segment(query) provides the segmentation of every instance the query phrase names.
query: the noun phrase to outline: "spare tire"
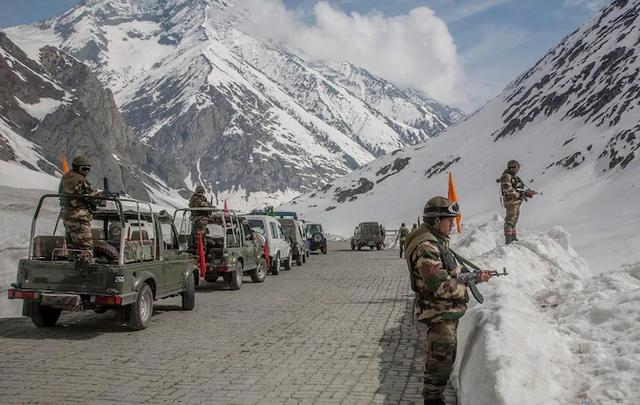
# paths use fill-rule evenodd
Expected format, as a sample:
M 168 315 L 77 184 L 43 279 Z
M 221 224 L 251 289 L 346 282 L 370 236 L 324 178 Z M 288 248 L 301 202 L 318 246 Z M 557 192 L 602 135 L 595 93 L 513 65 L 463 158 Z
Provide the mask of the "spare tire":
M 119 258 L 119 254 L 117 249 L 104 240 L 94 240 L 94 257 L 103 259 L 109 261 L 117 261 Z

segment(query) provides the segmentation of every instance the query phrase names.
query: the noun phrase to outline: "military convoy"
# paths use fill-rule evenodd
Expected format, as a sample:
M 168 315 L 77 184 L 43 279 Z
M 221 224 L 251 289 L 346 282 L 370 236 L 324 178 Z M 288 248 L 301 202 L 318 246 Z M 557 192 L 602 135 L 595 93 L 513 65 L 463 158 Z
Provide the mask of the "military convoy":
M 59 205 L 60 199 L 70 197 L 65 194 L 46 194 L 39 200 L 32 222 L 28 257 L 19 261 L 16 280 L 8 291 L 9 299 L 23 299 L 23 312 L 37 327 L 50 327 L 55 325 L 63 311 L 94 311 L 101 314 L 113 308 L 118 319 L 134 330 L 146 329 L 152 318 L 154 301 L 175 296 L 181 296 L 181 308 L 187 312 L 195 307 L 196 288 L 206 282 L 216 282 L 221 278 L 233 290 L 241 289 L 244 275 L 249 275 L 254 283 L 264 283 L 268 271 L 277 276 L 282 266 L 288 270 L 294 262 L 299 266 L 306 262 L 310 251 L 310 245 L 326 254 L 326 241 L 320 224 L 305 227 L 301 220 L 284 218 L 277 219 L 269 215 L 241 215 L 232 210 L 213 208 L 187 208 L 175 210 L 173 216 L 163 210 L 155 212 L 151 204 L 113 194 L 81 197 L 90 200 L 95 208 L 91 225 L 93 251 L 71 248 L 69 236 L 63 227 L 60 214 L 50 230 L 41 233 L 40 214 L 44 211 L 53 211 L 52 207 L 44 208 L 47 203 Z M 196 232 L 192 218 L 194 211 L 205 211 L 206 225 L 206 232 Z
M 94 244 L 94 252 L 83 252 L 68 248 L 65 236 L 57 233 L 61 226 L 57 220 L 52 233 L 37 233 L 39 215 L 46 200 L 59 199 L 62 195 L 50 194 L 42 197 L 37 206 L 32 223 L 29 251 L 29 256 L 19 262 L 16 281 L 8 291 L 9 299 L 23 299 L 23 315 L 29 316 L 35 325 L 47 327 L 54 326 L 63 310 L 75 311 L 92 310 L 99 313 L 115 308 L 117 317 L 134 330 L 144 329 L 149 325 L 153 311 L 153 300 L 181 295 L 183 310 L 192 310 L 195 305 L 195 288 L 200 282 L 198 270 L 191 254 L 181 251 L 173 219 L 165 210 L 156 214 L 149 203 L 116 197 L 94 197 L 112 205 L 103 209 L 99 208 L 93 213 L 92 233 Z M 81 254 L 93 255 L 93 261 L 74 260 Z

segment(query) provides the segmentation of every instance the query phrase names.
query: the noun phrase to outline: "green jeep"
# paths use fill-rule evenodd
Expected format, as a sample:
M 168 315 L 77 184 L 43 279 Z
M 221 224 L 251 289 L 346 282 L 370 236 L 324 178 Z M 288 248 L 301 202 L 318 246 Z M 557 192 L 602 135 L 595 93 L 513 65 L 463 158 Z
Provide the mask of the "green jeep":
M 199 241 L 202 240 L 202 247 L 204 259 L 201 264 L 201 270 L 207 282 L 216 282 L 220 276 L 227 283 L 232 290 L 239 290 L 243 282 L 244 273 L 248 273 L 254 283 L 261 283 L 265 281 L 267 272 L 267 264 L 264 249 L 265 240 L 262 235 L 252 232 L 245 218 L 239 215 L 233 210 L 224 211 L 217 208 L 185 208 L 174 211 L 174 221 L 179 224 L 179 239 L 182 245 L 186 245 L 191 253 L 199 257 Z M 192 217 L 196 217 L 195 212 L 201 218 L 205 218 L 206 226 L 204 238 L 200 238 L 197 233 L 197 228 L 192 221 Z
M 376 222 L 365 222 L 360 224 L 354 229 L 354 234 L 350 241 L 351 249 L 354 250 L 356 249 L 361 250 L 363 246 L 368 246 L 372 251 L 375 247 L 378 251 L 384 248 L 384 239 L 383 228 Z
M 48 194 L 40 199 L 33 218 L 28 258 L 19 261 L 17 279 L 8 293 L 10 299 L 24 299 L 23 315 L 30 317 L 36 326 L 54 326 L 63 310 L 77 311 L 90 310 L 101 313 L 114 308 L 119 319 L 135 330 L 145 329 L 151 321 L 154 300 L 182 295 L 182 310 L 193 310 L 195 303 L 195 287 L 200 281 L 198 269 L 193 256 L 180 250 L 173 218 L 165 210 L 155 214 L 149 203 L 112 196 L 94 198 L 106 202 L 105 208 L 97 208 L 93 214 L 92 231 L 94 246 L 94 252 L 83 252 L 68 248 L 65 235 L 57 235 L 62 227 L 58 218 L 52 232 L 37 233 L 38 216 L 46 203 L 56 202 L 66 195 Z M 77 260 L 80 254 L 92 256 L 90 260 Z

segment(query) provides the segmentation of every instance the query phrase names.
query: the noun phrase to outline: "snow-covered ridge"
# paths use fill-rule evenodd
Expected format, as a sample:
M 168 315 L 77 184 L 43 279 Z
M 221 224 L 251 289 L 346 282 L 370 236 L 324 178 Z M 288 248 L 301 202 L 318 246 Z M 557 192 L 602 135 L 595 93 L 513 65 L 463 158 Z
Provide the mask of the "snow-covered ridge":
M 174 191 L 184 188 L 183 178 L 191 173 L 190 185 L 200 181 L 216 195 L 241 204 L 265 193 L 287 198 L 291 192 L 308 191 L 369 162 L 382 154 L 429 139 L 460 118 L 462 112 L 440 104 L 413 90 L 400 89 L 388 82 L 348 63 L 331 67 L 308 61 L 290 50 L 261 41 L 241 31 L 239 10 L 225 0 L 174 0 L 161 2 L 142 0 L 91 0 L 43 23 L 7 29 L 7 34 L 36 60 L 40 46 L 47 44 L 55 45 L 89 65 L 103 84 L 111 89 L 125 119 L 140 140 L 177 162 L 181 172 L 177 176 L 157 173 Z M 254 162 L 251 168 L 246 167 L 247 160 Z
M 428 142 L 393 152 L 315 191 L 302 196 L 285 205 L 283 209 L 298 211 L 311 220 L 322 221 L 330 232 L 349 236 L 357 222 L 377 220 L 394 230 L 401 222 L 416 223 L 427 199 L 434 195 L 447 195 L 447 172 L 453 173 L 464 216 L 463 222 L 482 222 L 502 212 L 497 180 L 511 158 L 522 163 L 520 175 L 529 186 L 545 193 L 524 204 L 520 222 L 527 227 L 541 229 L 561 225 L 575 236 L 575 246 L 595 270 L 601 271 L 640 261 L 638 226 L 640 215 L 639 155 L 640 104 L 636 72 L 640 71 L 640 34 L 640 1 L 616 1 L 564 40 L 529 71 L 522 75 L 482 109 Z
M 559 227 L 546 233 L 523 233 L 521 241 L 507 247 L 501 246 L 502 218 L 496 217 L 488 222 L 470 227 L 462 238 L 457 238 L 453 245 L 459 253 L 474 260 L 484 268 L 507 269 L 510 274 L 479 286 L 486 299 L 483 304 L 475 304 L 462 319 L 460 326 L 456 378 L 461 405 L 508 404 L 577 404 L 584 399 L 588 404 L 631 403 L 638 397 L 638 376 L 640 372 L 640 341 L 636 338 L 640 332 L 640 263 L 617 270 L 606 275 L 590 276 L 585 261 L 572 249 L 570 236 Z

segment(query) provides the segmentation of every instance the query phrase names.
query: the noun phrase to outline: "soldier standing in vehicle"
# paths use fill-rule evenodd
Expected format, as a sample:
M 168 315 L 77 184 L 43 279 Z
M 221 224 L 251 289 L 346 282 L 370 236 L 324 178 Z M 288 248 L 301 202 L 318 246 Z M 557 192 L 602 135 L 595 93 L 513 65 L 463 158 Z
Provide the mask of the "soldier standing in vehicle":
M 402 223 L 400 228 L 398 230 L 396 238 L 396 242 L 400 242 L 399 251 L 399 258 L 403 258 L 405 243 L 408 233 L 409 235 L 409 230 L 405 225 L 405 223 Z
M 91 167 L 90 161 L 85 156 L 76 156 L 72 162 L 72 169 L 64 174 L 59 185 L 59 194 L 75 194 L 79 197 L 61 197 L 60 202 L 62 210 L 61 215 L 66 232 L 67 243 L 70 249 L 81 250 L 80 257 L 91 257 L 93 254 L 93 242 L 91 229 L 92 213 L 98 205 L 94 199 L 82 197 L 83 196 L 97 196 L 101 194 L 100 190 L 94 189 L 86 178 L 90 171 Z
M 192 231 L 194 241 L 196 240 L 198 231 L 201 231 L 204 236 L 207 232 L 208 219 L 211 213 L 209 210 L 195 210 L 191 211 Z M 189 208 L 211 208 L 212 206 L 206 197 L 205 190 L 203 186 L 200 185 L 196 187 L 195 193 L 192 196 L 189 203 Z
M 534 192 L 530 190 L 526 190 L 524 183 L 517 174 L 520 168 L 519 162 L 515 160 L 509 160 L 507 166 L 499 180 L 501 188 L 502 199 L 503 205 L 506 211 L 504 225 L 505 245 L 518 240 L 517 237 L 516 225 L 519 218 L 521 203 L 534 196 Z
M 412 289 L 415 293 L 417 319 L 428 326 L 426 342 L 426 356 L 423 391 L 424 405 L 444 405 L 443 394 L 453 367 L 457 348 L 457 331 L 458 321 L 467 310 L 468 294 L 465 284 L 459 284 L 455 277 L 461 270 L 449 246 L 449 236 L 454 226 L 454 220 L 460 214 L 458 204 L 450 201 L 444 197 L 434 197 L 427 202 L 423 212 L 424 223 L 415 231 L 409 234 L 406 241 L 406 259 L 410 273 Z M 492 276 L 487 272 L 481 272 L 478 282 L 486 282 Z

